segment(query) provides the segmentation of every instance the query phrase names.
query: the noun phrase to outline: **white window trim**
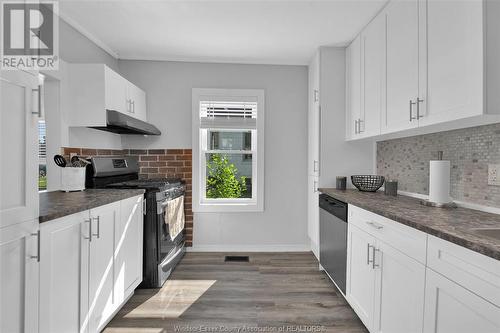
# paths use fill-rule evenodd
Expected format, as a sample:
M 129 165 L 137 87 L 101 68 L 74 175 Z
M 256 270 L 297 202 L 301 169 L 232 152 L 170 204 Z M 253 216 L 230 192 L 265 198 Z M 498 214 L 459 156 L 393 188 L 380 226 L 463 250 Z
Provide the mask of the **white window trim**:
M 192 139 L 193 161 L 193 185 L 192 189 L 193 207 L 193 212 L 260 212 L 264 211 L 264 140 L 265 99 L 264 90 L 256 89 L 217 89 L 193 88 L 192 93 Z M 204 174 L 200 167 L 201 157 L 200 144 L 201 146 L 200 127 L 199 104 L 201 100 L 223 98 L 225 97 L 252 97 L 257 99 L 258 106 L 257 117 L 257 151 L 252 155 L 256 160 L 253 169 L 253 175 L 256 179 L 252 186 L 256 186 L 256 200 L 243 202 L 239 199 L 222 199 L 209 202 L 202 202 L 202 191 L 206 190 L 202 187 L 205 182 L 201 178 Z

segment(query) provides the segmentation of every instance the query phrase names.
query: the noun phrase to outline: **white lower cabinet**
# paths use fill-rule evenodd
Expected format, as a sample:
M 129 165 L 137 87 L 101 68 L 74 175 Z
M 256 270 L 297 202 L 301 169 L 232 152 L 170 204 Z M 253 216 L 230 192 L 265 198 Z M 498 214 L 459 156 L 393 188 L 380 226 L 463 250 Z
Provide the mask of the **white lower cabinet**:
M 143 214 L 142 197 L 135 197 L 121 201 L 121 213 L 115 229 L 115 263 L 114 272 L 115 300 L 119 303 L 125 300 L 142 281 L 142 265 L 143 259 L 142 255 L 143 239 Z
M 396 333 L 404 332 L 407 333 L 422 332 L 424 304 L 425 272 L 425 266 L 422 264 L 383 242 L 378 240 L 375 251 L 375 275 L 376 285 L 375 292 L 374 321 L 373 332 Z
M 496 333 L 500 332 L 500 308 L 445 277 L 435 272 L 431 269 L 427 269 L 426 290 L 426 299 L 424 329 L 424 333 Z
M 348 234 L 348 249 L 347 299 L 367 328 L 372 332 L 388 332 L 401 333 L 422 332 L 425 274 L 425 266 L 376 238 L 365 231 L 350 224 Z
M 373 312 L 375 290 L 375 273 L 372 264 L 373 247 L 375 246 L 375 238 L 364 231 L 350 224 L 348 227 L 348 255 L 346 291 L 346 297 L 350 304 L 367 328 L 373 327 L 374 310 Z
M 38 260 L 39 256 L 37 247 L 38 227 L 38 220 L 11 225 L 0 230 L 0 332 L 38 332 L 38 280 L 40 264 Z
M 89 321 L 89 332 L 97 332 L 101 330 L 115 310 L 114 283 L 114 233 L 116 222 L 120 217 L 120 202 L 116 202 L 111 204 L 90 210 L 90 215 L 92 226 L 91 230 L 92 236 L 90 244 L 89 265 L 89 282 L 88 286 L 89 296 L 89 309 L 88 313 Z
M 370 332 L 397 333 L 495 333 L 500 332 L 500 261 L 491 258 L 403 225 L 349 204 L 347 282 L 346 299 Z
M 88 281 L 88 262 L 90 219 L 87 211 L 44 223 L 41 227 L 40 232 L 41 241 L 40 252 L 42 263 L 40 269 L 40 300 L 42 305 L 39 310 L 40 316 L 39 332 L 62 332 L 82 332 L 86 330 L 86 315 L 88 307 L 88 301 L 86 289 L 86 285 L 79 282 Z
M 142 280 L 142 230 L 143 226 L 142 211 L 142 196 L 135 197 L 40 224 L 40 307 L 39 332 L 99 332 L 132 294 L 137 286 Z M 130 271 L 126 269 L 122 281 L 116 278 L 124 267 L 131 267 Z

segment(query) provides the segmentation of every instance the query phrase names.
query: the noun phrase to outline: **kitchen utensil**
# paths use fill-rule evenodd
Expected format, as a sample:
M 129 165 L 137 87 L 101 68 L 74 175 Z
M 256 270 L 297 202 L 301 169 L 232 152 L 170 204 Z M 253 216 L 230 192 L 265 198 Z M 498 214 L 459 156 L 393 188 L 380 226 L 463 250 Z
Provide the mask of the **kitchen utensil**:
M 89 164 L 90 164 L 90 162 L 76 155 L 75 155 L 71 158 L 71 162 L 72 166 L 77 167 L 84 167 Z
M 385 179 L 383 176 L 373 175 L 352 175 L 351 178 L 352 184 L 361 191 L 366 192 L 376 192 L 384 183 Z
M 62 168 L 65 168 L 67 165 L 67 163 L 65 159 L 62 155 L 55 155 L 54 157 L 54 161 L 56 165 Z

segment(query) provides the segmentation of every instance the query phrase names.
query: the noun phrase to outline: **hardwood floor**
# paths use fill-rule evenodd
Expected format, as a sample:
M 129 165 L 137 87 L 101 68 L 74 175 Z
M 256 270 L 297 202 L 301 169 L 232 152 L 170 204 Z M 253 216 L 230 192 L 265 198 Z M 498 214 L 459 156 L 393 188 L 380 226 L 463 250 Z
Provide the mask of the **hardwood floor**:
M 312 253 L 249 253 L 250 259 L 249 263 L 224 263 L 224 257 L 228 253 L 187 253 L 170 278 L 161 289 L 138 289 L 133 296 L 103 331 L 107 333 L 152 332 L 225 332 L 229 333 L 254 332 L 367 332 L 362 323 L 337 290 L 324 272 L 318 271 L 318 263 Z

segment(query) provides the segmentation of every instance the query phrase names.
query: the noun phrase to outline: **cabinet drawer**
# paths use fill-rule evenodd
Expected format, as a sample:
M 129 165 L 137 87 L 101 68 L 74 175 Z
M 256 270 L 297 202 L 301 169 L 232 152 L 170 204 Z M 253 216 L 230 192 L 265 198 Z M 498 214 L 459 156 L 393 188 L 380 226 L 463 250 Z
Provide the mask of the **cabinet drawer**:
M 412 228 L 360 208 L 349 204 L 348 213 L 348 222 L 358 227 L 402 252 L 414 259 L 425 265 L 426 259 L 427 234 Z
M 428 240 L 427 259 L 428 267 L 460 285 L 468 289 L 479 296 L 500 307 L 500 261 L 494 259 L 457 245 L 433 236 L 429 236 Z

